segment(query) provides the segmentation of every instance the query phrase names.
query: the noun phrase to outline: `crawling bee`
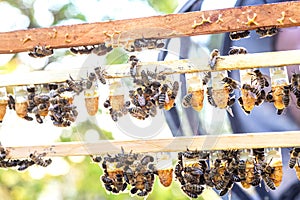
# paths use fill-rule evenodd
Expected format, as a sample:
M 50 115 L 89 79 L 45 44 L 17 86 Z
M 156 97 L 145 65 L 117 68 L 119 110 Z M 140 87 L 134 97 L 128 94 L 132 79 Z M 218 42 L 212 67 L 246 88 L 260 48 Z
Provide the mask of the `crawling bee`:
M 285 107 L 283 100 L 283 96 L 284 96 L 283 92 L 283 88 L 284 86 L 280 85 L 282 86 L 277 86 L 273 87 L 271 91 L 267 93 L 266 100 L 267 102 L 271 102 L 274 103 L 275 108 L 277 108 L 277 114 L 280 115 L 282 114 Z
M 268 27 L 258 28 L 256 31 L 256 32 L 260 37 L 261 38 L 270 37 L 276 35 L 279 31 L 279 29 L 278 28 L 274 26 L 275 27 L 271 27 L 267 28 Z
M 73 54 L 90 54 L 94 48 L 94 46 L 80 46 L 78 47 L 71 47 L 70 50 Z
M 218 49 L 214 49 L 210 54 L 209 66 L 210 66 L 213 71 L 215 68 L 216 63 L 217 61 L 220 57 L 220 53 Z
M 297 164 L 299 160 L 298 159 L 300 151 L 300 148 L 293 148 L 290 152 L 290 157 L 288 165 L 289 165 L 289 168 L 294 168 L 296 164 L 296 162 Z
M 228 53 L 228 55 L 232 55 L 243 54 L 247 54 L 248 52 L 246 48 L 242 47 L 233 46 L 233 48 L 232 46 Z
M 112 46 L 108 46 L 108 48 L 105 43 L 102 43 L 98 45 L 93 45 L 93 47 L 91 51 L 93 53 L 99 56 L 101 56 L 105 55 L 113 50 Z
M 130 68 L 130 74 L 132 78 L 134 78 L 135 81 L 137 73 L 137 68 L 139 60 L 135 55 L 133 55 L 129 57 L 129 61 L 127 62 L 131 63 Z
M 250 31 L 248 30 L 244 30 L 246 31 L 240 31 L 230 32 L 229 36 L 231 40 L 236 41 L 234 40 L 239 40 L 243 38 L 247 38 L 250 37 Z
M 71 90 L 74 91 L 78 96 L 83 90 L 82 84 L 81 82 L 77 82 L 70 76 L 69 75 L 70 79 L 67 79 L 66 82 Z
M 52 163 L 52 160 L 50 158 L 46 160 L 43 160 L 42 157 L 43 157 L 47 154 L 46 153 L 38 154 L 37 155 L 35 151 L 33 154 L 32 152 L 29 156 L 32 161 L 37 165 L 39 165 L 43 167 L 46 167 Z
M 102 84 L 106 84 L 106 80 L 104 76 L 106 75 L 105 69 L 101 70 L 101 67 L 98 67 L 94 68 L 94 69 L 98 79 Z
M 290 85 L 287 85 L 283 87 L 283 95 L 282 100 L 285 107 L 289 107 L 288 106 L 290 102 Z
M 299 73 L 295 73 L 292 75 L 291 82 L 291 88 L 294 94 L 296 95 L 296 93 L 300 91 L 300 75 Z
M 165 103 L 169 101 L 167 93 L 168 85 L 166 84 L 164 84 L 161 89 L 161 91 L 158 97 L 158 104 L 160 109 L 162 109 L 164 107 Z
M 270 84 L 269 83 L 268 79 L 270 79 L 269 77 L 261 73 L 262 72 L 258 69 L 257 69 L 252 72 L 254 73 L 250 73 L 248 74 L 252 75 L 251 82 L 251 84 L 256 82 L 260 87 L 262 90 L 265 87 L 269 87 Z
M 185 108 L 191 107 L 192 99 L 193 95 L 190 93 L 188 94 L 187 94 L 183 97 L 182 102 L 182 106 Z
M 28 55 L 34 58 L 39 58 L 52 55 L 53 53 L 53 49 L 52 49 L 48 46 L 35 46 L 33 50 L 34 51 L 31 51 Z
M 93 84 L 96 80 L 96 74 L 92 72 L 90 72 L 87 77 L 86 88 L 89 89 L 91 88 Z
M 238 89 L 239 87 L 239 83 L 235 80 L 229 77 L 225 77 L 221 80 L 226 84 L 233 90 L 234 89 Z

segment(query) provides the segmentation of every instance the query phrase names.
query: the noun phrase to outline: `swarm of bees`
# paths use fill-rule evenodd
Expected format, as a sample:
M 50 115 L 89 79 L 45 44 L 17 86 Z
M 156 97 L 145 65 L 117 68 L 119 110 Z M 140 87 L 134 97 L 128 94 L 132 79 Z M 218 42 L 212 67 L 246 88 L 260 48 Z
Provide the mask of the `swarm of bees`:
M 153 186 L 155 175 L 157 173 L 154 162 L 154 157 L 150 155 L 146 155 L 129 152 L 130 153 L 125 153 L 122 147 L 122 152 L 117 154 L 113 156 L 109 155 L 109 154 L 103 158 L 102 167 L 105 173 L 99 178 L 107 191 L 112 193 L 117 194 L 121 192 L 125 192 L 130 185 L 129 191 L 131 195 L 146 196 L 151 193 Z
M 30 154 L 28 159 L 12 159 L 8 158 L 9 152 L 10 151 L 6 150 L 3 146 L 0 146 L 0 168 L 15 168 L 19 171 L 23 171 L 27 169 L 29 167 L 33 165 L 37 165 L 40 166 L 45 167 L 49 166 L 52 162 L 52 160 L 53 159 L 49 158 L 45 160 L 42 158 L 44 157 L 48 154 L 46 153 L 39 153 L 35 152 Z
M 191 198 L 197 198 L 203 191 L 207 187 L 216 189 L 220 191 L 219 195 L 223 196 L 230 191 L 234 183 L 240 182 L 244 188 L 248 188 L 252 186 L 259 186 L 262 180 L 266 183 L 267 189 L 275 190 L 280 185 L 282 178 L 282 164 L 281 160 L 273 161 L 272 157 L 268 163 L 266 157 L 274 154 L 266 155 L 264 149 L 253 149 L 253 154 L 245 158 L 240 150 L 226 150 L 209 152 L 193 150 L 195 151 L 187 150 L 187 151 L 178 153 L 178 161 L 175 167 L 175 179 L 179 182 L 184 193 Z M 209 159 L 210 161 L 208 166 Z
M 188 196 L 191 198 L 198 198 L 199 195 L 201 195 L 204 189 L 205 185 L 205 173 L 208 168 L 207 160 L 209 155 L 208 153 L 200 151 L 190 151 L 188 148 L 187 151 L 178 153 L 178 161 L 176 165 L 175 164 L 175 169 L 174 171 L 176 180 L 180 183 L 182 191 Z
M 129 57 L 130 69 L 130 74 L 133 79 L 133 83 L 138 87 L 129 91 L 129 95 L 130 100 L 125 102 L 124 105 L 118 106 L 118 109 L 113 108 L 112 103 L 112 99 L 110 98 L 104 102 L 104 107 L 109 109 L 111 117 L 115 122 L 120 117 L 128 113 L 132 116 L 138 119 L 143 120 L 149 117 L 155 117 L 158 109 L 162 109 L 169 110 L 175 106 L 175 101 L 177 94 L 179 90 L 179 82 L 177 81 L 168 84 L 166 76 L 160 72 L 157 72 L 157 67 L 154 71 L 146 70 L 148 71 L 142 70 L 140 74 L 140 78 L 138 78 L 137 73 L 137 69 L 139 61 L 135 55 Z

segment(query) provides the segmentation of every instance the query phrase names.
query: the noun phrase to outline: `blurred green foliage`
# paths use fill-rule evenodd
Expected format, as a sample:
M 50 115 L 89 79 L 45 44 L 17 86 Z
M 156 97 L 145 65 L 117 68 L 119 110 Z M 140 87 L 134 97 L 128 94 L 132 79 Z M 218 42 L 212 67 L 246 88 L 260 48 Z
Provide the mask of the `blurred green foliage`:
M 147 0 L 147 1 L 151 7 L 152 7 L 157 11 L 165 14 L 169 14 L 174 12 L 178 5 L 178 1 L 176 0 Z

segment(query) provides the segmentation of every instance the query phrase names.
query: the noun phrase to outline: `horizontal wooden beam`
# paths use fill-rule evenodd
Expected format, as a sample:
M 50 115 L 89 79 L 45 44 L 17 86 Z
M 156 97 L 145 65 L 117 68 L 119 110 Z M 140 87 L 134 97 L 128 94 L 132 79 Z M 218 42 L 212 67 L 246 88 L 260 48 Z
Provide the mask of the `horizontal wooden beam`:
M 161 152 L 177 152 L 186 150 L 187 146 L 189 149 L 206 150 L 215 150 L 238 149 L 266 148 L 279 147 L 291 147 L 300 146 L 300 140 L 294 139 L 299 137 L 300 131 L 291 131 L 289 132 L 280 132 L 258 133 L 239 134 L 221 135 L 193 136 L 195 137 L 179 137 L 164 139 L 133 140 L 127 141 L 105 140 L 93 142 L 79 142 L 57 143 L 50 145 L 29 146 L 15 147 L 6 147 L 9 152 L 9 157 L 14 158 L 23 158 L 28 157 L 29 152 L 47 152 L 49 157 L 62 156 L 79 156 L 103 154 L 110 154 L 119 153 L 122 146 L 127 151 L 139 152 L 140 153 L 150 152 L 154 153 Z
M 39 28 L 0 33 L 0 54 L 4 54 L 22 52 L 32 50 L 35 45 L 45 45 L 55 49 L 58 48 L 67 48 L 75 46 L 90 45 L 99 44 L 105 42 L 110 42 L 117 40 L 120 42 L 132 41 L 141 38 L 169 38 L 189 36 L 220 33 L 245 30 L 253 30 L 259 27 L 274 26 L 282 28 L 300 25 L 300 1 L 296 2 L 287 2 L 272 4 L 267 4 L 255 6 L 249 6 L 216 10 L 194 12 L 156 16 L 132 19 L 72 25 L 62 26 L 55 26 L 47 28 Z
M 287 51 L 270 52 L 240 55 L 223 56 L 216 62 L 216 71 L 243 69 L 268 67 L 276 67 L 300 64 L 300 50 L 291 50 Z M 86 72 L 94 69 L 90 68 L 84 67 L 81 68 L 74 66 L 74 68 L 67 70 L 43 71 L 37 71 L 25 73 L 16 73 L 0 75 L 0 86 L 10 86 L 25 85 L 58 82 L 63 82 L 68 79 L 70 75 L 75 78 L 77 77 L 86 78 Z M 165 70 L 161 73 L 165 74 L 188 73 L 203 72 L 211 70 L 208 64 L 208 61 L 199 61 L 191 59 L 192 60 L 175 60 L 169 61 L 147 62 L 142 62 L 138 70 L 147 69 L 154 71 L 156 67 L 158 67 L 158 71 Z M 107 71 L 106 79 L 117 78 L 121 78 L 130 77 L 130 64 L 118 64 L 120 65 L 103 66 Z M 79 63 L 80 67 L 81 63 Z

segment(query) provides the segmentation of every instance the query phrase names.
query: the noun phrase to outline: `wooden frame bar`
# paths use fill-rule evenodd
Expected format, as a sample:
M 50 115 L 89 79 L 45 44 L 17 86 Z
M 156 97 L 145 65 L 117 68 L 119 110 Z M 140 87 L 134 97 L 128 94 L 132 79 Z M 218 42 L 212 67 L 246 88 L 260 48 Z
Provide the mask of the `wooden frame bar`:
M 185 151 L 188 146 L 189 149 L 206 150 L 247 149 L 258 148 L 285 147 L 291 147 L 300 146 L 300 140 L 295 139 L 300 137 L 300 131 L 290 131 L 288 132 L 279 132 L 257 133 L 222 135 L 212 135 L 188 137 L 179 137 L 164 139 L 133 140 L 127 141 L 105 140 L 93 142 L 74 142 L 58 143 L 50 145 L 29 146 L 15 147 L 6 147 L 10 152 L 8 157 L 15 158 L 23 158 L 28 157 L 29 152 L 37 151 L 38 152 L 47 152 L 47 156 L 51 157 L 60 156 L 78 156 L 119 153 L 122 146 L 126 151 L 130 151 L 142 153 L 148 152 L 152 153 L 163 152 L 174 152 Z
M 276 67 L 292 65 L 300 65 L 300 50 L 293 50 L 289 51 L 268 52 L 242 55 L 222 56 L 217 62 L 215 70 L 219 71 L 224 70 L 249 69 L 249 68 Z M 91 68 L 78 68 L 80 67 L 70 70 L 42 71 L 38 71 L 26 73 L 11 73 L 13 74 L 0 75 L 0 86 L 10 86 L 23 85 L 38 84 L 54 82 L 63 82 L 68 79 L 70 74 L 73 77 L 80 77 L 80 74 L 86 74 L 85 70 L 89 71 L 94 70 Z M 198 65 L 192 61 L 184 60 L 174 60 L 172 61 L 148 62 L 141 63 L 140 70 L 145 69 L 155 69 L 156 66 L 162 70 L 165 68 L 169 69 L 161 72 L 165 74 L 186 73 L 191 73 L 209 71 L 211 70 L 207 60 L 207 64 Z M 130 64 L 120 64 L 118 65 L 104 66 L 107 72 L 106 78 L 119 78 L 130 77 Z
M 44 45 L 53 48 L 67 48 L 75 46 L 92 45 L 115 40 L 126 42 L 141 38 L 168 38 L 220 33 L 245 30 L 253 30 L 260 27 L 275 26 L 282 28 L 300 25 L 300 2 L 282 2 L 284 3 L 268 4 L 253 6 L 248 6 L 215 10 L 194 12 L 179 14 L 173 14 L 140 18 L 123 20 L 118 20 L 105 22 L 91 23 L 63 26 L 55 26 L 47 28 L 39 28 L 0 33 L 0 54 L 5 54 L 23 52 L 31 50 L 37 45 Z

